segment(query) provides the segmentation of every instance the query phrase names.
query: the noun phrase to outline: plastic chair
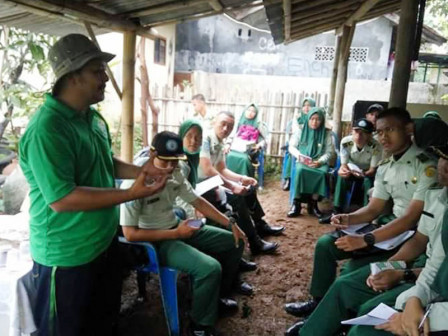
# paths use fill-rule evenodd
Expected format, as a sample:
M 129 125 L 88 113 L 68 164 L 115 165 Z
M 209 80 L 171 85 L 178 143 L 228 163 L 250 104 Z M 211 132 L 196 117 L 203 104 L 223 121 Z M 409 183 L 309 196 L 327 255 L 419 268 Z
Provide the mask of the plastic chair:
M 177 279 L 179 272 L 178 270 L 167 267 L 160 266 L 156 250 L 152 244 L 148 242 L 129 242 L 123 237 L 118 237 L 121 243 L 144 247 L 147 252 L 150 261 L 146 265 L 136 268 L 138 276 L 144 274 L 150 273 L 159 274 L 159 282 L 162 298 L 162 302 L 170 336 L 179 336 L 180 334 L 177 293 Z
M 288 148 L 289 144 L 289 136 L 291 132 L 293 119 L 292 121 L 291 119 L 287 124 L 285 130 L 285 136 L 287 139 L 284 146 L 285 150 L 284 159 L 283 157 L 282 171 L 281 178 L 282 182 L 284 181 L 286 173 L 287 167 L 287 165 L 292 165 L 292 163 L 291 163 L 293 159 L 289 152 Z
M 264 155 L 264 150 L 260 150 L 260 152 L 258 158 L 259 165 L 257 169 L 257 179 L 259 188 L 263 188 L 264 186 L 264 164 L 265 160 Z

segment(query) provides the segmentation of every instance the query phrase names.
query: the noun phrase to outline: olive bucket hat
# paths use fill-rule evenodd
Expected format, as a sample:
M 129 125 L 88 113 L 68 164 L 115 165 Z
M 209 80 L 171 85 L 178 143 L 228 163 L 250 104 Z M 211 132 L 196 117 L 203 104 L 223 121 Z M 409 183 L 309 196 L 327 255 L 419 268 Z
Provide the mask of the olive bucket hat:
M 96 59 L 100 59 L 107 63 L 116 56 L 113 54 L 103 52 L 88 38 L 84 35 L 80 34 L 70 34 L 61 38 L 53 45 L 49 51 L 49 60 L 54 73 L 56 77 L 55 83 L 65 75 L 80 69 L 91 60 Z

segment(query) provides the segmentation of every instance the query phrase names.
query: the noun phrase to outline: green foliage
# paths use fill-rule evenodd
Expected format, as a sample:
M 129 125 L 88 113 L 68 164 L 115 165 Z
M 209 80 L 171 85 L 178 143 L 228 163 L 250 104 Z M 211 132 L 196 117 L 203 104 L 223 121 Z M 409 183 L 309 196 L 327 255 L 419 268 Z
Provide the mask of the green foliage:
M 282 169 L 281 160 L 280 158 L 270 157 L 272 156 L 266 156 L 265 161 L 264 169 L 265 175 L 274 178 L 280 178 Z
M 6 122 L 0 123 L 4 127 L 0 127 L 0 138 L 9 122 L 14 126 L 14 118 L 23 117 L 30 117 L 36 110 L 43 100 L 43 93 L 50 88 L 50 72 L 51 68 L 47 58 L 48 51 L 51 45 L 55 42 L 55 38 L 48 35 L 33 33 L 19 29 L 4 26 L 0 26 L 0 51 L 3 61 L 0 65 L 1 76 L 0 87 L 0 114 L 6 118 Z M 30 83 L 30 79 L 36 82 L 41 82 L 41 88 L 37 88 Z
M 122 134 L 120 126 L 118 121 L 114 125 L 114 129 L 118 130 L 118 132 L 114 133 L 111 129 L 112 145 L 113 151 L 115 156 L 120 156 L 121 146 L 121 136 Z M 135 123 L 134 126 L 133 152 L 134 155 L 140 151 L 143 147 L 143 140 L 141 124 L 139 123 Z

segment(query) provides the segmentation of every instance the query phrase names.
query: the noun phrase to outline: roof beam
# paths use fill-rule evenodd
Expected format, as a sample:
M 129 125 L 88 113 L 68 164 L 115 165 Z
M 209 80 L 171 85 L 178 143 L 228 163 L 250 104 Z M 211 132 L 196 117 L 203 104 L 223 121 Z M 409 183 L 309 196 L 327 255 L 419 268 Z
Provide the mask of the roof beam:
M 344 19 L 342 18 L 340 19 L 335 21 L 329 22 L 324 22 L 320 24 L 314 25 L 313 28 L 306 29 L 306 30 L 291 32 L 291 40 L 296 40 L 318 34 L 335 29 L 340 26 Z
M 399 10 L 401 6 L 399 1 L 397 1 L 397 2 L 386 5 L 385 6 L 377 7 L 370 11 L 363 17 L 359 21 L 364 21 L 370 19 L 386 14 L 394 12 Z
M 182 9 L 188 8 L 200 4 L 207 3 L 207 0 L 185 0 L 183 1 L 175 1 L 167 4 L 163 4 L 151 6 L 123 13 L 123 16 L 131 18 L 135 17 L 139 17 L 151 15 L 156 14 Z
M 340 35 L 344 26 L 350 26 L 352 25 L 361 18 L 371 9 L 381 0 L 366 0 L 365 2 L 361 4 L 357 10 L 343 23 L 343 25 L 336 30 L 336 35 Z
M 99 10 L 83 5 L 75 4 L 72 2 L 65 2 L 63 6 L 59 4 L 54 0 L 4 0 L 35 14 L 46 17 L 50 17 L 78 24 L 84 26 L 85 21 L 95 26 L 121 32 L 130 31 L 136 31 L 136 33 L 151 39 L 157 38 L 158 36 L 149 32 L 148 29 L 137 25 L 130 21 L 120 19 L 114 16 Z
M 223 7 L 219 1 L 220 0 L 210 0 L 208 1 L 210 5 L 213 9 L 215 11 L 219 11 L 223 10 L 224 7 Z
M 284 23 L 284 42 L 285 44 L 289 43 L 291 30 L 291 0 L 283 0 Z
M 300 20 L 301 21 L 294 21 L 291 26 L 292 27 L 298 27 L 305 24 L 309 23 L 313 23 L 317 21 L 315 20 L 322 19 L 332 19 L 336 17 L 336 16 L 341 17 L 345 17 L 349 16 L 351 12 L 352 14 L 352 7 L 348 7 L 350 8 L 344 8 L 337 10 L 330 11 L 322 13 L 317 13 L 314 15 L 305 18 Z

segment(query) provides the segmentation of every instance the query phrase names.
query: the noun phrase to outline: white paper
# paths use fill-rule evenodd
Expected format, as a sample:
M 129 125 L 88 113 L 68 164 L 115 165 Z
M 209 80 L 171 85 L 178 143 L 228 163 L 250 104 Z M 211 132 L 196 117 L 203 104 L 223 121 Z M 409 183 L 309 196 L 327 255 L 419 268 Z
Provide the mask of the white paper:
M 247 151 L 248 147 L 249 146 L 255 144 L 255 142 L 254 141 L 250 141 L 244 140 L 240 138 L 236 137 L 232 142 L 231 146 L 231 150 L 232 150 L 244 153 Z
M 365 315 L 352 319 L 346 320 L 341 322 L 341 324 L 350 325 L 365 325 L 374 326 L 382 324 L 387 322 L 391 316 L 397 312 L 396 310 L 382 303 L 380 303 L 377 307 Z
M 360 223 L 362 224 L 348 225 L 350 226 L 346 229 L 344 229 L 341 231 L 348 235 L 353 235 L 358 234 L 355 232 L 362 228 L 370 224 L 368 223 Z
M 212 177 L 201 182 L 196 184 L 195 192 L 200 196 L 204 194 L 204 193 L 217 187 L 224 184 L 224 183 L 220 176 L 216 175 Z
M 386 250 L 391 250 L 395 248 L 400 245 L 408 239 L 414 234 L 414 231 L 409 230 L 395 237 L 388 240 L 377 243 L 374 246 L 381 249 Z
M 348 163 L 347 165 L 350 170 L 356 172 L 361 173 L 359 174 L 363 174 L 362 168 L 361 170 L 357 165 L 352 163 Z

